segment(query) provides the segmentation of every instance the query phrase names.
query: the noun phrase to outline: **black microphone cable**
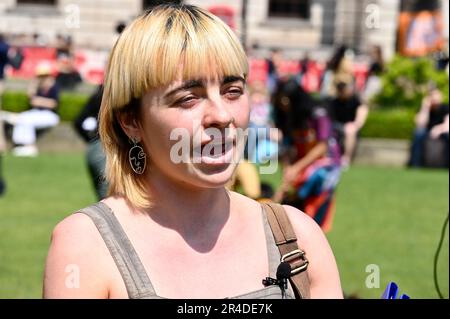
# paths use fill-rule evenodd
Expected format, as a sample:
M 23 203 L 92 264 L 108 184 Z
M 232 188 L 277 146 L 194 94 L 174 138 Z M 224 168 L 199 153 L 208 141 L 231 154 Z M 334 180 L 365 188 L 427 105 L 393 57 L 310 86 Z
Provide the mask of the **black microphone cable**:
M 449 221 L 449 213 L 448 213 L 443 226 L 440 239 L 437 250 L 435 254 L 434 261 L 434 267 L 433 271 L 434 279 L 434 283 L 435 287 L 440 299 L 444 299 L 444 297 L 439 287 L 439 285 L 437 275 L 437 267 L 439 255 L 441 250 L 446 231 L 447 225 Z

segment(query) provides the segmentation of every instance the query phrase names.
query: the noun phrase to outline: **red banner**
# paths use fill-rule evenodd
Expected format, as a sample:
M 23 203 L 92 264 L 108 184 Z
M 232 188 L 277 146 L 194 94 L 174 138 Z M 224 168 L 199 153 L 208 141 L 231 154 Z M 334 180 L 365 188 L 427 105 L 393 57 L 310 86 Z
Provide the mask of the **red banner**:
M 24 57 L 21 67 L 17 70 L 10 67 L 7 70 L 7 76 L 15 78 L 30 79 L 34 77 L 37 66 L 44 63 L 50 66 L 55 76 L 58 71 L 58 63 L 55 48 L 41 47 L 23 47 L 22 50 Z M 94 84 L 99 84 L 103 82 L 104 70 L 108 58 L 109 52 L 105 51 L 87 50 L 80 49 L 74 53 L 73 62 L 74 69 L 79 72 L 84 81 Z
M 74 52 L 73 63 L 74 67 L 80 74 L 82 79 L 87 82 L 94 84 L 98 84 L 102 83 L 104 75 L 104 70 L 109 55 L 108 51 L 85 50 L 81 49 Z M 54 74 L 57 74 L 58 63 L 55 48 L 30 47 L 23 48 L 24 59 L 20 69 L 16 70 L 10 67 L 7 70 L 7 76 L 19 78 L 30 79 L 34 77 L 36 68 L 40 63 L 44 62 L 51 66 Z M 325 68 L 325 64 L 315 61 L 309 61 L 306 72 L 302 73 L 301 84 L 307 92 L 318 92 L 320 88 L 320 81 Z M 266 60 L 261 58 L 249 58 L 250 70 L 248 79 L 249 83 L 256 81 L 266 82 L 268 74 L 268 65 Z M 281 60 L 278 68 L 279 74 L 286 74 L 297 75 L 300 71 L 300 65 L 298 61 L 294 60 Z M 367 75 L 367 65 L 363 64 L 354 64 L 354 73 L 357 89 L 363 89 Z
M 301 78 L 301 86 L 308 92 L 319 92 L 320 90 L 321 79 L 325 70 L 325 64 L 315 61 L 310 61 L 308 63 L 306 72 L 303 72 Z M 248 80 L 249 83 L 256 81 L 266 82 L 268 74 L 268 65 L 266 59 L 256 58 L 250 58 L 249 60 L 250 70 Z M 363 63 L 354 63 L 353 66 L 356 90 L 360 91 L 364 88 L 368 73 L 368 66 Z M 299 74 L 300 70 L 300 62 L 293 60 L 285 60 L 280 61 L 279 70 L 279 74 L 284 75 L 288 74 L 293 75 Z
M 38 47 L 23 47 L 22 51 L 24 58 L 22 63 L 20 69 L 17 70 L 12 68 L 8 68 L 7 73 L 8 77 L 13 77 L 27 79 L 35 77 L 35 71 L 38 65 L 44 62 L 52 67 L 54 75 L 56 72 L 56 48 Z

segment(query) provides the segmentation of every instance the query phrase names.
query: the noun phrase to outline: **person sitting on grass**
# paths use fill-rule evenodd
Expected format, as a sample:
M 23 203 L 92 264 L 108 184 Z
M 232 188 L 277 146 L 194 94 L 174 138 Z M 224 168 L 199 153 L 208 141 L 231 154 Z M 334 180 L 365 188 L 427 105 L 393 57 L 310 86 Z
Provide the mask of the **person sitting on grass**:
M 47 129 L 56 126 L 60 120 L 57 111 L 59 96 L 59 89 L 52 74 L 51 67 L 47 64 L 40 64 L 36 69 L 36 79 L 31 84 L 29 88 L 29 101 L 31 109 L 18 114 L 10 112 L 2 112 L 1 115 L 5 122 L 13 125 L 12 140 L 14 145 L 13 154 L 17 156 L 35 156 L 39 153 L 36 144 L 37 134 L 37 130 Z
M 430 157 L 432 154 L 426 154 L 425 150 L 426 142 L 441 140 L 444 146 L 439 154 L 435 154 L 439 157 L 438 161 L 443 163 L 443 167 L 449 167 L 449 105 L 444 103 L 441 91 L 436 87 L 431 87 L 428 94 L 423 98 L 421 107 L 415 118 L 416 129 L 415 128 L 410 151 L 410 158 L 408 162 L 408 167 L 424 167 L 426 156 Z

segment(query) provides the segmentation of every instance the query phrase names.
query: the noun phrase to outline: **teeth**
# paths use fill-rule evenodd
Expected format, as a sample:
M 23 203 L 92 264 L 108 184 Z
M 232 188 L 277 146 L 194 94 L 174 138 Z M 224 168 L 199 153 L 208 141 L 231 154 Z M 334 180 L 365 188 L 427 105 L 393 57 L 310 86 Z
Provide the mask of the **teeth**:
M 207 144 L 203 145 L 201 149 L 202 155 L 207 156 L 220 156 L 226 153 L 228 148 L 226 143 L 217 143 L 213 144 Z M 207 146 L 209 147 L 208 152 L 209 150 L 208 154 L 205 154 L 204 151 L 204 147 L 205 147 Z
M 197 154 L 203 157 L 214 158 L 222 157 L 223 156 L 228 153 L 235 144 L 235 141 L 232 139 L 230 140 L 223 141 L 219 143 L 215 143 L 211 141 L 208 143 L 203 144 L 197 149 L 199 153 Z M 205 147 L 208 147 L 207 152 L 206 151 Z

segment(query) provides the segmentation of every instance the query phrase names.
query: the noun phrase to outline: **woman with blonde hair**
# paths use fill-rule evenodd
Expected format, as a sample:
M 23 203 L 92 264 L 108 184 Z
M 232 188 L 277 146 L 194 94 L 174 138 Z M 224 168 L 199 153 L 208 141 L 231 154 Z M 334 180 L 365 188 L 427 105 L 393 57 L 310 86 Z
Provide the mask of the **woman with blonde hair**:
M 248 69 L 246 56 L 235 35 L 220 19 L 197 7 L 185 5 L 162 5 L 140 16 L 124 30 L 112 51 L 106 75 L 99 119 L 99 131 L 107 159 L 106 177 L 109 183 L 109 197 L 66 218 L 55 227 L 47 259 L 44 281 L 44 298 L 222 298 L 229 297 L 260 298 L 294 298 L 292 284 L 273 279 L 281 258 L 293 266 L 292 257 L 304 260 L 302 268 L 290 267 L 293 276 L 307 269 L 308 289 L 302 297 L 323 298 L 342 298 L 337 267 L 331 250 L 319 227 L 306 215 L 290 206 L 284 208 L 305 255 L 298 250 L 282 255 L 276 245 L 265 211 L 258 202 L 228 190 L 224 186 L 232 176 L 237 164 L 235 157 L 242 145 L 242 140 L 236 137 L 237 131 L 247 127 L 249 115 L 249 104 L 245 82 Z M 222 137 L 214 138 L 218 131 Z

